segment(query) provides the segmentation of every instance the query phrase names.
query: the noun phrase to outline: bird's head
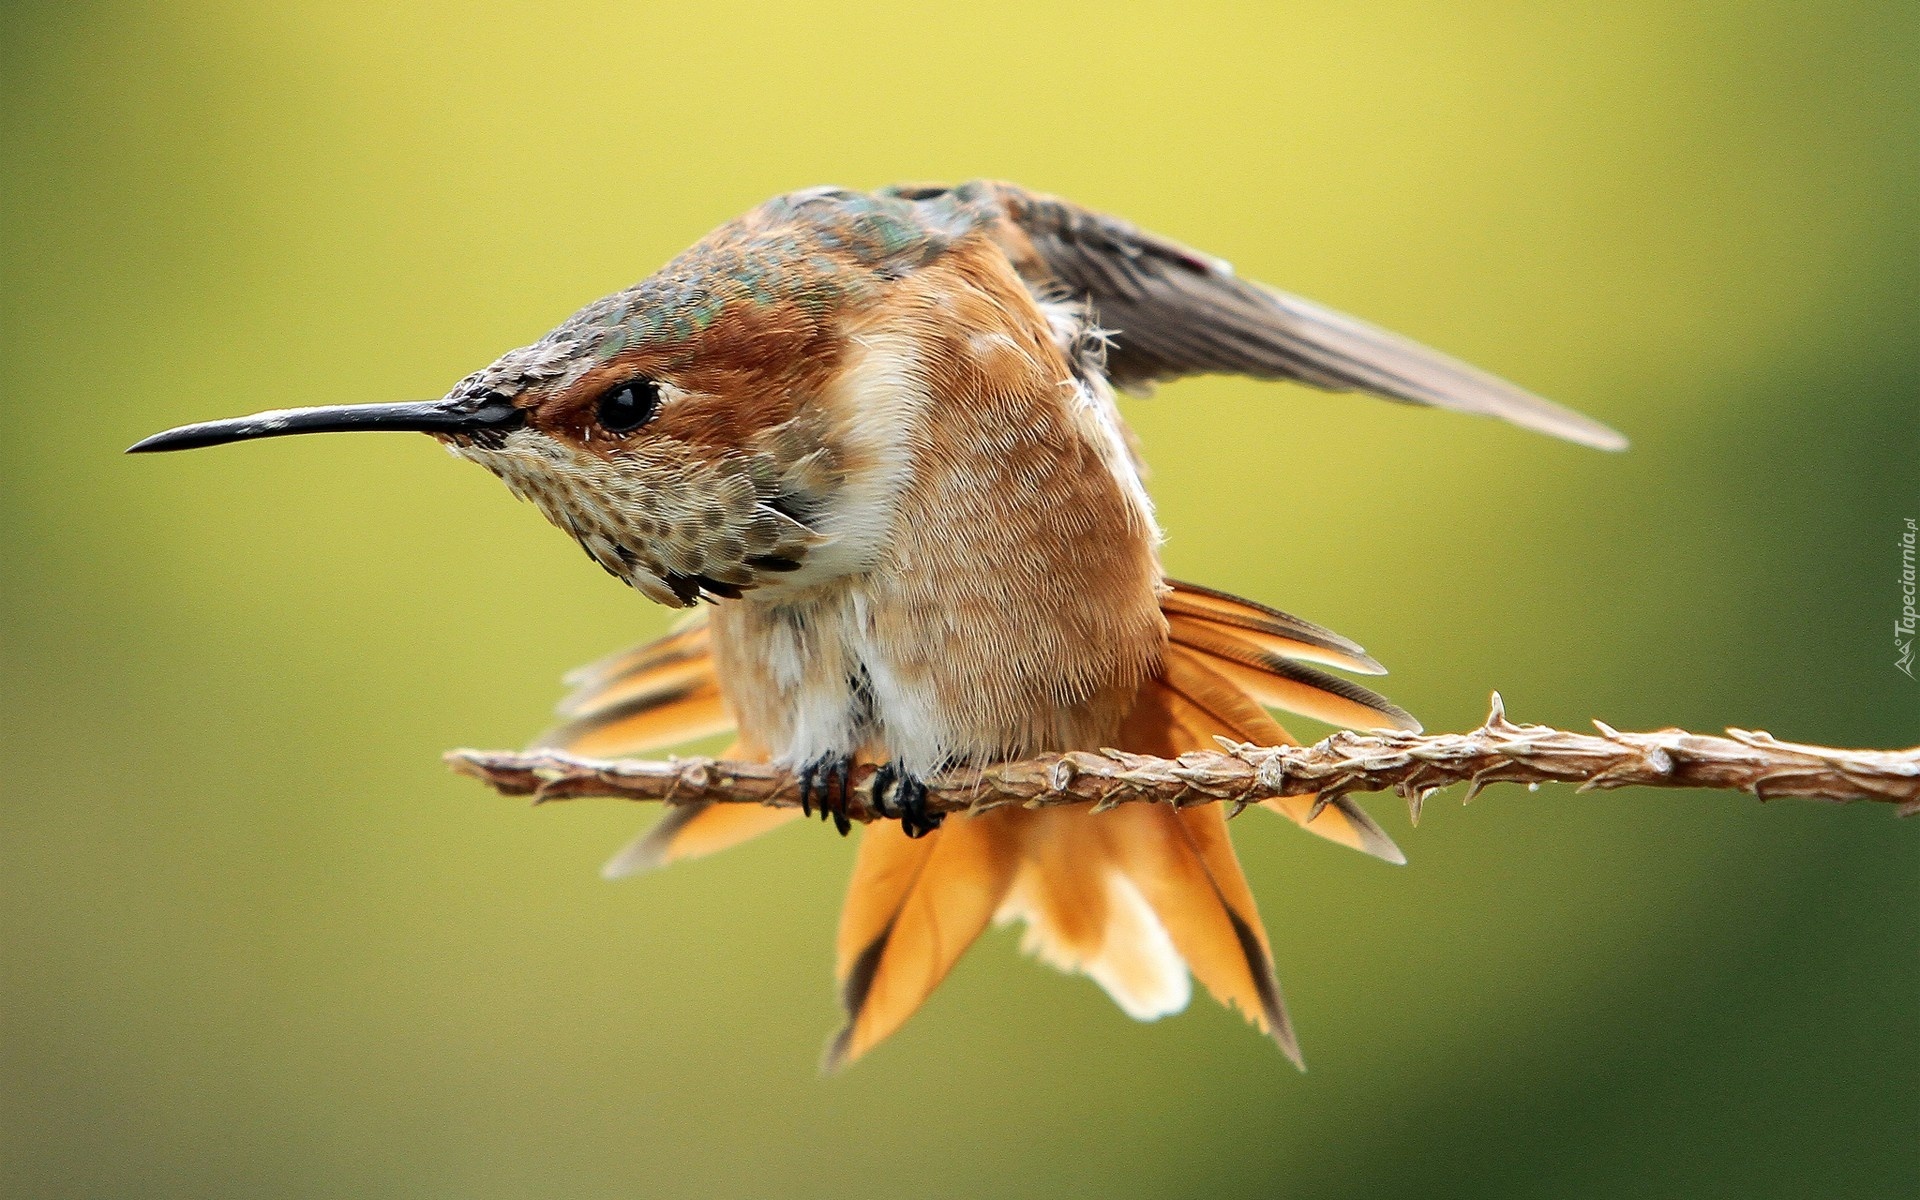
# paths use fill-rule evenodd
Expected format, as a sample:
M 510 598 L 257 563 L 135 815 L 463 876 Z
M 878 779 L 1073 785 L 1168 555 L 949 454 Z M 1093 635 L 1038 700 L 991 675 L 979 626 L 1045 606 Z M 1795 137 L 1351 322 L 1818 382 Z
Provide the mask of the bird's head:
M 286 434 L 358 430 L 409 430 L 432 434 L 456 455 L 486 467 L 580 543 L 595 562 L 658 602 L 685 607 L 703 596 L 737 596 L 747 588 L 796 585 L 820 576 L 845 548 L 832 551 L 835 499 L 868 459 L 851 405 L 836 399 L 849 357 L 844 318 L 866 298 L 857 275 L 802 262 L 723 231 L 642 284 L 589 305 L 535 344 L 511 351 L 434 401 L 292 409 L 171 429 L 134 445 L 137 452 L 183 449 Z

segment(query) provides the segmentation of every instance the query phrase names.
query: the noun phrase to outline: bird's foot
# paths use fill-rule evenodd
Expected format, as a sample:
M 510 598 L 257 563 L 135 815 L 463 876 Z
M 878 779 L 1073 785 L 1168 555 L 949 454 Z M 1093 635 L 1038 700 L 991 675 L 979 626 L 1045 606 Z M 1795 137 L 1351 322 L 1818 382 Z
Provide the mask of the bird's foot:
M 852 761 L 848 756 L 825 755 L 803 766 L 798 775 L 801 806 L 805 815 L 811 816 L 816 803 L 822 820 L 832 819 L 838 832 L 844 837 L 850 832 L 851 824 L 848 814 L 849 783 Z
M 883 817 L 898 818 L 907 837 L 917 839 L 940 827 L 944 814 L 929 813 L 927 809 L 928 787 L 919 777 L 896 767 L 889 762 L 878 767 L 872 781 L 871 793 L 874 810 Z

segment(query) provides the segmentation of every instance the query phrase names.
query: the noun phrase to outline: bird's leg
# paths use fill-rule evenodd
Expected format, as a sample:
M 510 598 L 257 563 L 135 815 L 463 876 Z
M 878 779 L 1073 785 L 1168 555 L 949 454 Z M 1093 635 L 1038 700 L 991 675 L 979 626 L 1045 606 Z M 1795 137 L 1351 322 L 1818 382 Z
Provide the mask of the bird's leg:
M 849 756 L 828 754 L 814 760 L 802 766 L 798 776 L 802 813 L 811 817 L 816 800 L 823 820 L 832 819 L 839 833 L 844 836 L 850 832 L 851 824 L 848 814 L 849 784 L 852 762 Z
M 877 815 L 899 819 L 904 833 L 910 838 L 917 839 L 940 827 L 944 814 L 929 814 L 926 808 L 928 789 L 920 778 L 887 762 L 876 769 L 871 788 L 872 804 Z

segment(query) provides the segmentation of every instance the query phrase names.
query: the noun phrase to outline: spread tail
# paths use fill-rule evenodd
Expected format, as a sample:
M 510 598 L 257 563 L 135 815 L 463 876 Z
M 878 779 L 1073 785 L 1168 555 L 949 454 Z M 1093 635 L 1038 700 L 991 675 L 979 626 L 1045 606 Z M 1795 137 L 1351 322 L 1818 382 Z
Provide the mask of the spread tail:
M 1264 928 L 1227 833 L 1225 808 L 1217 803 L 1180 810 L 1130 803 L 1094 816 L 1086 808 L 1002 809 L 974 816 L 954 815 L 924 839 L 906 839 L 895 822 L 872 822 L 863 831 L 838 935 L 837 970 L 847 1022 L 826 1049 L 828 1070 L 853 1061 L 901 1027 L 990 923 L 1024 922 L 1023 949 L 1051 966 L 1093 978 L 1129 1016 L 1148 1021 L 1184 1009 L 1190 997 L 1189 971 L 1221 1002 L 1237 1009 L 1299 1065 L 1300 1053 L 1283 1003 Z M 1118 748 L 1166 757 L 1216 748 L 1216 738 L 1266 745 L 1296 743 L 1264 705 L 1351 727 L 1419 729 L 1412 717 L 1377 694 L 1307 663 L 1366 673 L 1383 671 L 1359 646 L 1309 622 L 1209 589 L 1173 582 L 1161 600 L 1171 637 L 1158 675 L 1143 686 L 1118 740 Z M 706 626 L 697 619 L 662 639 L 576 673 L 560 726 L 540 744 L 583 754 L 611 756 L 646 753 L 733 727 L 715 680 Z M 617 877 L 724 849 L 795 818 L 794 810 L 727 804 L 678 806 L 606 865 L 605 874 Z M 1263 806 L 1324 837 L 1397 864 L 1405 857 L 1363 810 L 1342 796 L 1313 814 L 1315 796 L 1265 800 Z M 761 748 L 737 743 L 727 756 L 765 758 Z

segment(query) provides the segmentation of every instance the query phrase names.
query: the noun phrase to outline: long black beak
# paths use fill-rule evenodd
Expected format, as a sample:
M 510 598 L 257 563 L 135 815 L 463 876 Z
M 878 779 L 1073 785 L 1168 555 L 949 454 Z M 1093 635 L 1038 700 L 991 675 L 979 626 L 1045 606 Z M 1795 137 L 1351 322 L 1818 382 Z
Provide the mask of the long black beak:
M 455 434 L 513 430 L 523 422 L 524 414 L 507 398 L 489 395 L 428 401 L 319 407 L 270 411 L 251 416 L 182 426 L 146 438 L 127 449 L 130 454 L 198 448 L 243 440 L 308 433 L 362 431 L 406 431 Z

